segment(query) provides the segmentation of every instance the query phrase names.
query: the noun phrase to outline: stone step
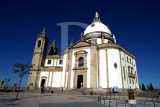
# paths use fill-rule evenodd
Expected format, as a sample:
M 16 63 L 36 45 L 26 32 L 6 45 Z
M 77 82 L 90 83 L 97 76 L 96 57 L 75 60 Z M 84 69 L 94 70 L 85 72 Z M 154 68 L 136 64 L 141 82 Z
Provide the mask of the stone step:
M 70 91 L 55 91 L 52 93 L 57 94 L 72 95 L 83 95 L 81 91 L 77 90 L 79 91 L 72 90 L 68 90 Z

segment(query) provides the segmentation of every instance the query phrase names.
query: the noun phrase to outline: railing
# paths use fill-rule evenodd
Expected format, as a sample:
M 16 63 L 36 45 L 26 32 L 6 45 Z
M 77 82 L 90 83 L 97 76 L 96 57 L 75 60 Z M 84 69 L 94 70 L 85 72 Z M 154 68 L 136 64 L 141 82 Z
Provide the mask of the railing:
M 129 104 L 128 101 L 128 96 L 98 96 L 98 102 L 107 106 L 118 107 L 138 107 L 136 106 L 141 107 L 149 107 L 147 106 L 151 107 L 149 106 L 156 107 L 160 107 L 160 98 L 156 97 L 158 98 L 144 97 L 135 97 L 136 103 L 137 104 Z

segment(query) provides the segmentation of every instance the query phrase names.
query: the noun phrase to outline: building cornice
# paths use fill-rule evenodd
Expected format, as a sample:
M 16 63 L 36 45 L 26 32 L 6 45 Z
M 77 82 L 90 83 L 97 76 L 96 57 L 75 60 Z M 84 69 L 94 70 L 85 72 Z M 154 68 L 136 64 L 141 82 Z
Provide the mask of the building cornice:
M 115 48 L 120 50 L 124 52 L 133 58 L 136 59 L 135 55 L 134 55 L 121 46 L 119 44 L 113 43 L 115 44 L 109 43 L 103 43 L 105 44 L 100 44 L 98 45 L 98 49 L 102 49 L 111 48 Z
M 73 68 L 73 70 L 84 70 L 89 68 L 86 67 L 77 67 Z
M 50 67 L 41 67 L 41 71 L 62 71 L 63 69 L 63 67 L 52 66 Z
M 48 55 L 47 54 L 46 59 L 59 59 L 63 58 L 63 55 Z

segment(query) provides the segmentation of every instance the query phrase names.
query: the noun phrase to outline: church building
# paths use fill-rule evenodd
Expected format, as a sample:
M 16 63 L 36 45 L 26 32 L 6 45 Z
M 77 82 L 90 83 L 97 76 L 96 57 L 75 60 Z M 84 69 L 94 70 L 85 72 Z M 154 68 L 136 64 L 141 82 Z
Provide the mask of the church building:
M 85 30 L 81 39 L 75 43 L 71 42 L 70 46 L 63 52 L 63 55 L 57 55 L 58 48 L 57 48 L 55 40 L 53 42 L 48 48 L 47 45 L 49 40 L 44 29 L 41 34 L 37 36 L 35 47 L 33 54 L 32 64 L 34 65 L 30 72 L 27 85 L 30 90 L 38 89 L 42 87 L 42 86 L 46 87 L 55 88 L 63 88 L 64 90 L 83 89 L 107 89 L 117 87 L 120 89 L 128 89 L 130 88 L 135 89 L 139 89 L 139 82 L 137 70 L 136 59 L 134 55 L 118 44 L 116 42 L 116 38 L 111 32 L 108 26 L 107 26 L 100 20 L 100 16 L 97 11 L 92 22 Z M 47 48 L 49 53 L 47 55 Z

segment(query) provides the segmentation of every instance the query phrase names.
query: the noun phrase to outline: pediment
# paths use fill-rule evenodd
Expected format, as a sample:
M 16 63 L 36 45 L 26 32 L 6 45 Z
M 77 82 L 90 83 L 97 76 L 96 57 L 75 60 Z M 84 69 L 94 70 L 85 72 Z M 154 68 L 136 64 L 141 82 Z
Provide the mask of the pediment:
M 74 55 L 83 54 L 87 54 L 89 52 L 82 50 L 75 52 Z
M 80 41 L 76 43 L 71 46 L 71 48 L 75 48 L 80 47 L 90 46 L 91 44 L 91 43 L 84 41 Z

